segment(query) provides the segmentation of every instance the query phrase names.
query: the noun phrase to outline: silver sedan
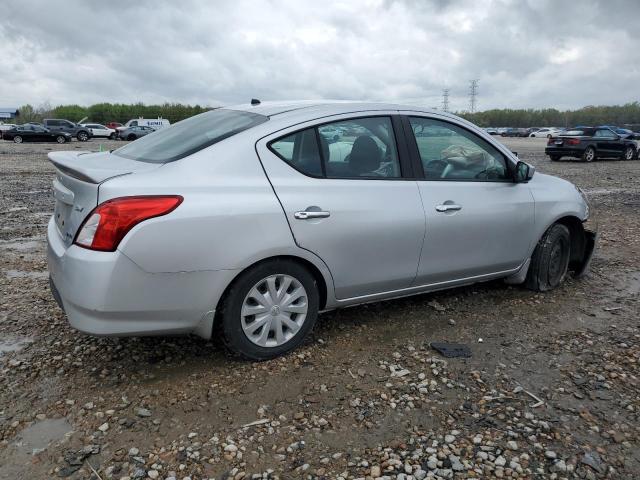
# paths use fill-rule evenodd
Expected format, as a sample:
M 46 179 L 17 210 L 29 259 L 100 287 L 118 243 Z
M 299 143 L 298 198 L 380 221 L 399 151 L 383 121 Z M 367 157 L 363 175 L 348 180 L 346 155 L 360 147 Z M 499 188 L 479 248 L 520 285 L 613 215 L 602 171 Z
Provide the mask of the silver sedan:
M 570 271 L 576 278 L 586 273 L 596 241 L 587 200 L 569 181 L 537 173 L 484 131 L 456 116 L 415 107 L 387 104 L 313 102 L 257 104 L 216 109 L 170 126 L 109 153 L 51 152 L 48 157 L 58 171 L 54 180 L 55 210 L 48 227 L 48 259 L 52 291 L 73 327 L 90 334 L 115 336 L 190 333 L 206 338 L 219 337 L 232 351 L 259 361 L 280 355 L 298 346 L 312 329 L 321 311 L 496 279 L 543 292 L 559 285 Z

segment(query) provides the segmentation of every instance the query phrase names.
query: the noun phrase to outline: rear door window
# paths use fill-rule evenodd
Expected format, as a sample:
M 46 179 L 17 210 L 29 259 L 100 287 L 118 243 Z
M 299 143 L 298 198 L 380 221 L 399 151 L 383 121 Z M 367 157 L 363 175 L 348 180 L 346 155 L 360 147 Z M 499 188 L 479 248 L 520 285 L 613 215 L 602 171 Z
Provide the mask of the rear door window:
M 365 118 L 348 119 L 302 130 L 271 142 L 268 146 L 272 151 L 295 169 L 309 176 L 342 179 L 370 179 L 401 178 L 401 170 L 392 123 L 390 117 L 369 117 Z

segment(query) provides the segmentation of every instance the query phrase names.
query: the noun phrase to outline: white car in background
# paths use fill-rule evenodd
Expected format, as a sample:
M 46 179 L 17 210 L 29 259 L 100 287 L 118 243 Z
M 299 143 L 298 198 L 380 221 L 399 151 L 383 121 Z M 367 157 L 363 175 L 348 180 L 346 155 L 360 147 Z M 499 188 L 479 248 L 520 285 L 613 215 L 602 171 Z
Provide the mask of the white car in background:
M 16 127 L 16 125 L 14 124 L 7 124 L 0 122 L 0 138 L 2 138 L 3 132 L 6 131 L 10 130 Z
M 556 136 L 560 133 L 561 129 L 550 127 L 546 127 L 548 128 L 542 128 L 530 134 L 529 137 L 542 138 L 551 138 Z
M 115 139 L 117 138 L 117 134 L 116 130 L 107 127 L 101 124 L 89 123 L 80 125 L 91 130 L 93 137 L 100 138 L 104 138 Z

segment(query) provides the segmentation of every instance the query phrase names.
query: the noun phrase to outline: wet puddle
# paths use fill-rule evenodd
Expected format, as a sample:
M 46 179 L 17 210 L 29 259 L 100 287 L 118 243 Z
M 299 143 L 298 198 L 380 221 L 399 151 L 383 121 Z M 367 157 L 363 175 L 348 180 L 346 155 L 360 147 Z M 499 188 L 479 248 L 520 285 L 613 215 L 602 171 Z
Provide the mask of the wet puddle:
M 0 340 L 0 356 L 6 353 L 17 352 L 23 349 L 27 344 L 33 343 L 33 339 L 25 337 L 20 338 L 7 338 Z
M 44 248 L 44 242 L 30 239 L 31 238 L 25 238 L 23 239 L 15 239 L 7 241 L 0 241 L 0 246 L 3 248 L 20 251 L 30 251 L 39 250 Z
M 19 278 L 45 278 L 48 276 L 48 272 L 29 271 L 13 270 L 8 270 L 4 273 L 6 273 L 6 277 L 10 279 Z
M 61 419 L 48 419 L 40 421 L 22 430 L 18 435 L 16 440 L 13 445 L 20 454 L 27 455 L 34 455 L 46 449 L 52 442 L 63 440 L 67 434 L 73 431 L 71 424 L 65 418 Z

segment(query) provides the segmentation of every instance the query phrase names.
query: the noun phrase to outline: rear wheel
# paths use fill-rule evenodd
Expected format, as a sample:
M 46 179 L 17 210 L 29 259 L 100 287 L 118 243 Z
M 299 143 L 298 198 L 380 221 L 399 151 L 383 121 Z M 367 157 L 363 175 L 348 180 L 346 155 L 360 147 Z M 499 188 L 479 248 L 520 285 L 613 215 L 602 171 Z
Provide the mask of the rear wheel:
M 56 139 L 57 143 L 62 144 L 66 142 L 66 138 L 64 136 L 60 135 L 56 137 Z
M 132 134 L 131 134 L 127 136 L 127 140 L 131 141 L 136 140 L 136 135 Z
M 556 223 L 548 229 L 538 243 L 531 258 L 531 262 L 527 275 L 525 283 L 526 287 L 530 289 L 543 292 L 553 289 L 560 285 L 564 279 L 566 275 L 570 258 L 570 233 L 567 227 L 561 224 Z
M 109 139 L 112 140 L 116 140 L 116 138 L 117 138 L 115 133 L 111 133 L 113 134 L 110 134 Z
M 590 146 L 585 150 L 582 157 L 583 161 L 587 162 L 591 162 L 596 159 L 596 152 L 594 148 Z
M 634 159 L 636 155 L 636 151 L 635 150 L 632 146 L 628 146 L 624 151 L 622 159 L 629 161 Z
M 553 161 L 559 161 L 561 158 L 561 156 L 559 155 L 550 155 L 550 160 Z
M 288 260 L 274 260 L 262 263 L 248 270 L 240 275 L 223 299 L 218 319 L 225 345 L 233 352 L 251 360 L 267 360 L 289 352 L 300 344 L 312 329 L 316 321 L 319 308 L 319 295 L 316 280 L 308 270 L 298 263 Z
M 22 137 L 18 135 L 19 136 L 14 136 L 13 141 L 15 142 L 13 143 L 19 144 L 23 143 L 23 139 Z

